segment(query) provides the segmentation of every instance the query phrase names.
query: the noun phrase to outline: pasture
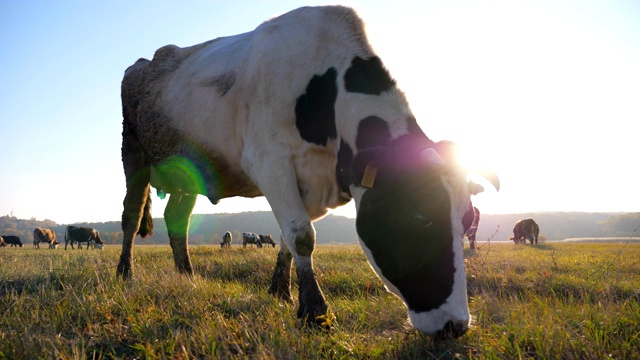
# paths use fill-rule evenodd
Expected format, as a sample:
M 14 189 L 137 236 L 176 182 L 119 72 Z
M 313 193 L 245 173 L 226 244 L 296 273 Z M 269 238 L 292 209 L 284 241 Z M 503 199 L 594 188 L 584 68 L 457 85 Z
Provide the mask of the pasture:
M 358 246 L 318 246 L 314 257 L 317 277 L 335 317 L 333 332 L 304 328 L 296 317 L 297 287 L 293 288 L 296 304 L 284 304 L 267 293 L 278 249 L 243 249 L 237 245 L 221 250 L 219 245 L 191 247 L 191 255 L 196 275 L 192 278 L 176 274 L 170 246 L 138 246 L 135 251 L 134 278 L 127 282 L 118 281 L 115 275 L 120 246 L 107 246 L 103 251 L 0 248 L 0 358 L 90 359 L 117 358 L 175 359 L 202 358 L 312 359 L 399 359 L 511 359 L 524 358 L 569 359 L 638 358 L 640 346 L 640 243 L 595 244 L 573 243 L 549 243 L 536 247 L 479 242 L 480 252 L 465 251 L 470 307 L 475 322 L 467 334 L 456 340 L 435 340 L 409 328 L 402 302 L 385 291 Z

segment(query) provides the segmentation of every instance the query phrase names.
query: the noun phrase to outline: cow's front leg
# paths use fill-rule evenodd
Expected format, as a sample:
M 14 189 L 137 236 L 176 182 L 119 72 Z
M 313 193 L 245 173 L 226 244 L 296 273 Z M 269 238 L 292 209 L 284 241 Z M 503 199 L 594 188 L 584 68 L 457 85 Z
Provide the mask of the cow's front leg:
M 281 237 L 281 242 L 276 264 L 272 279 L 271 286 L 268 292 L 277 296 L 287 301 L 291 302 L 293 301 L 290 290 L 291 284 L 291 274 L 292 256 L 282 236 Z
M 320 325 L 324 327 L 331 327 L 331 319 L 328 319 L 328 308 L 323 294 L 316 280 L 313 269 L 312 253 L 315 246 L 315 230 L 310 222 L 291 227 L 293 234 L 290 236 L 294 239 L 296 268 L 299 284 L 299 308 L 297 314 L 299 318 L 304 319 L 306 323 Z
M 282 149 L 272 148 L 274 144 L 269 144 L 270 152 L 256 151 L 261 148 L 256 144 L 255 152 L 249 151 L 243 155 L 243 168 L 253 177 L 270 204 L 275 217 L 282 231 L 284 244 L 295 261 L 299 284 L 299 303 L 298 316 L 303 319 L 309 324 L 330 325 L 328 318 L 328 308 L 313 271 L 312 255 L 315 245 L 315 232 L 309 215 L 301 197 L 296 172 L 287 153 L 288 149 Z M 291 264 L 291 260 L 286 250 L 281 249 L 272 282 L 271 291 L 277 294 L 287 296 L 290 279 L 288 272 Z
M 193 271 L 187 247 L 190 216 L 196 201 L 198 195 L 186 194 L 171 194 L 169 201 L 165 209 L 164 216 L 170 240 L 170 244 L 173 251 L 175 266 L 179 272 L 192 275 Z

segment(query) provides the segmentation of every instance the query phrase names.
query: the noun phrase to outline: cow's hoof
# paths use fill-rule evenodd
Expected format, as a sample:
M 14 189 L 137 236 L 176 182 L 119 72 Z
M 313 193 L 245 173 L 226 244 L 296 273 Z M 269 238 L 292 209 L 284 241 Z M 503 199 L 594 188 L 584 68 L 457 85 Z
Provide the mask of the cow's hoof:
M 291 303 L 293 302 L 293 298 L 292 297 L 289 289 L 284 288 L 280 288 L 272 286 L 269 288 L 268 293 L 273 295 L 284 301 Z
M 181 274 L 189 276 L 193 276 L 193 271 L 190 265 L 186 266 L 179 266 L 177 267 L 177 271 Z
M 118 265 L 116 274 L 118 278 L 122 278 L 123 280 L 127 280 L 131 278 L 132 274 L 132 271 L 131 264 L 129 264 L 121 262 Z
M 302 309 L 298 309 L 298 317 L 303 320 L 304 325 L 305 325 L 309 328 L 327 330 L 329 331 L 334 329 L 337 324 L 335 316 L 331 311 L 330 312 L 325 304 L 321 308 L 315 311 L 306 311 Z

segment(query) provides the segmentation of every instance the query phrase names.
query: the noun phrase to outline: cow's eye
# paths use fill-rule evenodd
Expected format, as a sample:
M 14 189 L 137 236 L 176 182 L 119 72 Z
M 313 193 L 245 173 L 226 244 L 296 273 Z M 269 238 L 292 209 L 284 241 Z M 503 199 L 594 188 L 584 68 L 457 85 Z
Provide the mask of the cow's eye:
M 425 227 L 430 227 L 433 223 L 432 219 L 426 215 L 421 213 L 417 213 L 416 215 L 415 213 L 415 220 L 420 226 Z

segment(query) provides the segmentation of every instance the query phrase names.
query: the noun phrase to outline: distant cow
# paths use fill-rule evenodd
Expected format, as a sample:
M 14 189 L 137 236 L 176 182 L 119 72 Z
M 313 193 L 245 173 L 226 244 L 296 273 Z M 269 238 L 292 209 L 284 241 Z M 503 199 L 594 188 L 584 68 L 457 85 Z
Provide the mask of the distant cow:
M 2 247 L 6 246 L 6 245 L 3 238 L 0 236 L 0 247 Z
M 11 245 L 11 247 L 17 246 L 21 247 L 24 245 L 23 244 L 18 236 L 8 235 L 2 235 L 2 237 L 4 240 L 5 245 Z
M 476 234 L 480 218 L 480 213 L 477 207 L 474 206 L 465 213 L 463 220 L 466 230 L 465 235 L 469 240 L 470 245 L 470 249 L 474 250 L 476 247 Z
M 406 304 L 411 324 L 422 332 L 447 338 L 464 335 L 470 323 L 462 241 L 464 234 L 462 219 L 472 193 L 465 171 L 456 163 L 454 144 L 445 141 L 435 142 L 424 133 L 410 108 L 407 99 L 369 43 L 363 22 L 353 9 L 341 6 L 302 7 L 261 23 L 255 30 L 186 47 L 168 45 L 157 49 L 152 60 L 139 59 L 125 71 L 121 87 L 123 124 L 121 153 L 126 182 L 122 218 L 123 240 L 117 276 L 132 277 L 134 238 L 148 236 L 153 230 L 150 187 L 154 187 L 161 198 L 170 193 L 164 214 L 176 269 L 192 276 L 193 269 L 188 250 L 189 219 L 199 194 L 204 195 L 214 204 L 225 198 L 266 196 L 283 235 L 269 292 L 291 302 L 291 264 L 295 258 L 299 292 L 298 318 L 325 327 L 330 311 L 314 274 L 312 256 L 317 242 L 313 222 L 334 208 L 354 200 L 357 209 L 356 230 L 367 259 L 386 286 Z M 415 47 L 420 34 L 407 34 L 405 41 Z M 486 174 L 498 189 L 499 183 L 496 174 Z
M 256 244 L 258 248 L 262 248 L 262 244 L 260 240 L 260 238 L 257 234 L 248 232 L 244 232 L 243 235 L 243 247 L 247 248 L 246 247 L 246 245 L 249 244 L 251 245 Z
M 259 235 L 259 238 L 262 245 L 269 244 L 271 244 L 275 249 L 276 244 L 273 239 L 271 235 L 261 235 L 263 234 Z
M 524 219 L 519 221 L 514 225 L 513 232 L 514 236 L 509 239 L 513 240 L 515 244 L 526 244 L 527 238 L 531 244 L 533 244 L 537 245 L 538 241 L 539 231 L 539 227 L 537 223 L 532 219 Z
M 228 230 L 223 236 L 223 241 L 221 242 L 221 246 L 222 248 L 229 247 L 230 249 L 232 240 L 232 235 Z
M 81 249 L 81 243 L 87 243 L 87 249 L 91 246 L 95 246 L 102 251 L 104 243 L 100 236 L 98 230 L 86 227 L 67 226 L 65 233 L 65 250 L 67 249 L 67 245 L 70 243 L 72 249 L 74 249 L 74 243 L 78 243 L 78 248 Z
M 56 249 L 59 242 L 57 242 L 55 233 L 53 230 L 40 228 L 36 228 L 34 231 L 34 248 L 39 250 L 39 244 L 42 242 L 49 244 L 49 249 Z

